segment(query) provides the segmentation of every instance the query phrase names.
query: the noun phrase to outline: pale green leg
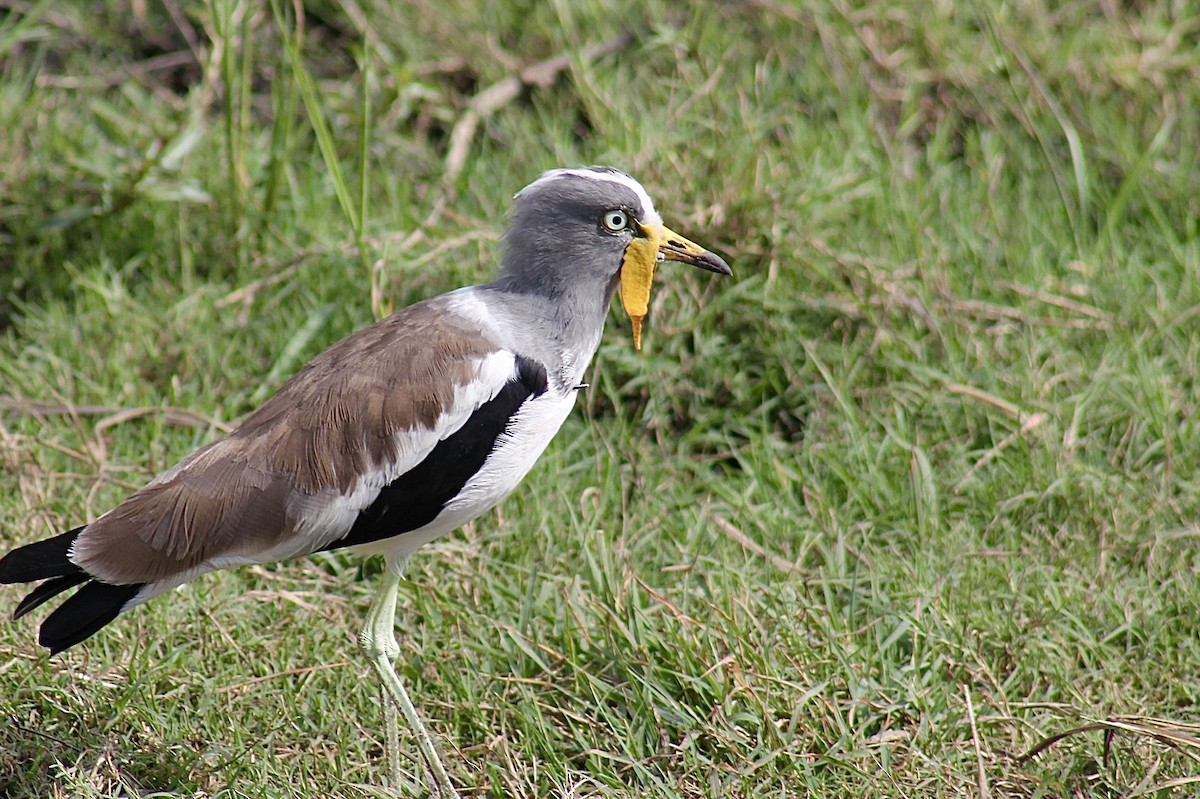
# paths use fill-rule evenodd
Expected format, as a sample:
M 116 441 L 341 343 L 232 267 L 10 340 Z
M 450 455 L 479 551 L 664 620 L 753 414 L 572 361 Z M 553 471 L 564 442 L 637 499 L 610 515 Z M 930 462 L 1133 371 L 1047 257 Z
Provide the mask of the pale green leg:
M 416 710 L 394 668 L 400 649 L 395 637 L 395 608 L 403 563 L 389 564 L 385 570 L 380 588 L 369 610 L 359 638 L 360 644 L 380 679 L 384 698 L 389 770 L 394 786 L 400 771 L 400 757 L 395 710 L 399 708 L 415 738 L 427 771 L 432 778 L 432 793 L 441 799 L 459 799 L 437 752 L 432 737 L 420 719 Z
M 388 784 L 396 791 L 403 782 L 403 768 L 400 758 L 400 750 L 398 724 L 398 711 L 396 705 L 391 699 L 387 689 L 380 682 L 381 703 L 384 712 L 385 734 L 385 747 L 388 772 Z

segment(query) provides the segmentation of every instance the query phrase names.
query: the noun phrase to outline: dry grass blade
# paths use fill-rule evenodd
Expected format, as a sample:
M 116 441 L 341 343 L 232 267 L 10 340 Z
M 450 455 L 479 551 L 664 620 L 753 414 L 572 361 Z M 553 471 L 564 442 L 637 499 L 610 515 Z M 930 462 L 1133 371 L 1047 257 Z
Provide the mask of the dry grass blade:
M 124 408 L 115 406 L 62 403 L 30 400 L 18 397 L 0 396 L 0 409 L 36 416 L 65 415 L 74 417 L 81 416 L 101 416 L 96 426 L 97 432 L 112 426 L 147 416 L 159 416 L 165 424 L 184 427 L 212 427 L 224 433 L 233 431 L 233 426 L 204 414 L 184 408 L 174 407 L 158 407 Z
M 782 571 L 789 573 L 800 571 L 799 566 L 774 553 L 770 552 L 752 539 L 735 525 L 720 516 L 711 516 L 712 520 L 722 533 L 745 549 L 762 558 L 766 559 L 774 566 Z
M 991 793 L 988 783 L 983 753 L 977 726 L 975 712 L 969 688 L 965 683 L 962 688 L 965 701 L 972 738 L 972 742 L 976 761 L 976 768 L 977 788 L 980 799 L 990 799 Z
M 475 95 L 468 104 L 467 109 L 453 127 L 445 163 L 444 183 L 450 185 L 460 175 L 467 162 L 470 145 L 480 121 L 519 96 L 527 86 L 550 86 L 559 74 L 570 66 L 570 56 L 562 54 L 532 65 L 511 76 L 492 85 Z M 628 46 L 633 40 L 632 33 L 624 32 L 610 39 L 584 47 L 580 55 L 586 59 L 593 59 L 616 52 Z
M 1137 716 L 1114 716 L 1096 720 L 1056 734 L 1041 741 L 1018 759 L 1019 764 L 1028 762 L 1059 742 L 1069 737 L 1093 731 L 1105 731 L 1106 760 L 1112 735 L 1123 733 L 1150 738 L 1200 763 L 1200 724 L 1160 718 Z

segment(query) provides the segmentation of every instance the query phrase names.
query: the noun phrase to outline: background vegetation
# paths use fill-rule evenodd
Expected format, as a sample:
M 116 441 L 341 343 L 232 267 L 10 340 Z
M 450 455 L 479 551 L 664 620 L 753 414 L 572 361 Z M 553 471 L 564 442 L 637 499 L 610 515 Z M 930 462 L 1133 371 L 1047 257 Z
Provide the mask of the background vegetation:
M 1200 237 L 1200 9 L 1188 2 L 973 2 L 605 1 L 145 0 L 63 3 L 1 0 L 0 26 L 0 516 L 0 549 L 45 536 L 92 517 L 248 412 L 314 353 L 383 312 L 490 275 L 510 196 L 549 166 L 614 163 L 646 183 L 670 226 L 727 256 L 737 274 L 725 282 L 678 267 L 661 274 L 644 354 L 632 352 L 626 319 L 615 309 L 585 401 L 525 485 L 497 511 L 415 558 L 398 625 L 404 673 L 441 742 L 453 777 L 468 796 L 685 797 L 1186 796 L 1198 791 L 1200 424 Z M 379 796 L 381 715 L 354 640 L 378 568 L 337 554 L 207 577 L 128 615 L 86 644 L 51 660 L 36 647 L 34 620 L 0 625 L 0 794 L 10 797 Z

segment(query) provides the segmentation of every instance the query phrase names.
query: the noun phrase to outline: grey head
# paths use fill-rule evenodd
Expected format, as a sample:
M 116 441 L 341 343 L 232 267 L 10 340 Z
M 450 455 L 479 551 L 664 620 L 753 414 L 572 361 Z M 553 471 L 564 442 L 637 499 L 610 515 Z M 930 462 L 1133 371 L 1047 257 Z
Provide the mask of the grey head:
M 619 281 L 623 285 L 634 269 L 623 269 L 634 242 L 651 248 L 651 259 L 680 261 L 720 274 L 731 274 L 728 266 L 721 258 L 664 227 L 661 218 L 646 190 L 632 177 L 613 167 L 596 166 L 549 170 L 517 194 L 504 241 L 503 265 L 493 287 L 515 294 L 535 295 L 549 300 L 578 323 L 584 315 L 598 331 Z
M 612 297 L 626 246 L 634 236 L 637 222 L 661 224 L 661 219 L 645 189 L 625 173 L 607 166 L 550 170 L 515 195 L 514 204 L 505 236 L 503 268 L 497 280 L 512 291 L 538 293 L 558 300 L 584 286 L 607 302 Z

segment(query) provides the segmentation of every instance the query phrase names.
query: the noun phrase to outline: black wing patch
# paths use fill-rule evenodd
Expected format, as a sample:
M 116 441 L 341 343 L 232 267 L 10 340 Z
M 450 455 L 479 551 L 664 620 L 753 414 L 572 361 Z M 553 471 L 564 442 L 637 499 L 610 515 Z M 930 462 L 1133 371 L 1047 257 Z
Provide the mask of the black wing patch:
M 422 462 L 384 487 L 374 502 L 360 513 L 355 523 L 346 535 L 323 548 L 331 549 L 364 544 L 395 537 L 423 526 L 435 519 L 445 506 L 481 468 L 516 413 L 526 401 L 545 392 L 548 385 L 547 373 L 542 363 L 517 355 L 515 374 L 495 397 L 479 406 L 460 429 L 438 443 Z

